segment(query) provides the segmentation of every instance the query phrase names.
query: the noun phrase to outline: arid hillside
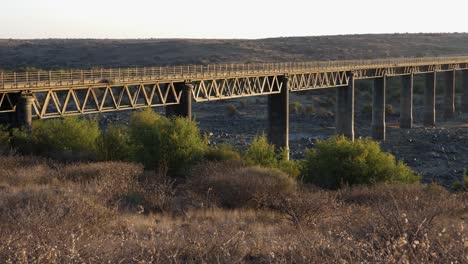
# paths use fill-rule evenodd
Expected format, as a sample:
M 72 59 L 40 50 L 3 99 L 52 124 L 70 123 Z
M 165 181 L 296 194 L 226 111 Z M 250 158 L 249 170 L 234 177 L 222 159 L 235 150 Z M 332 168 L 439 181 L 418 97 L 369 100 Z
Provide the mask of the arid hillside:
M 250 40 L 174 39 L 143 39 L 126 40 L 64 39 L 18 40 L 6 39 L 0 40 L 0 69 L 15 70 L 34 67 L 46 69 L 69 68 L 112 67 L 147 66 L 241 62 L 305 61 L 314 60 L 359 59 L 404 56 L 408 57 L 468 54 L 468 34 L 463 32 L 458 34 L 403 34 L 357 35 L 281 38 Z

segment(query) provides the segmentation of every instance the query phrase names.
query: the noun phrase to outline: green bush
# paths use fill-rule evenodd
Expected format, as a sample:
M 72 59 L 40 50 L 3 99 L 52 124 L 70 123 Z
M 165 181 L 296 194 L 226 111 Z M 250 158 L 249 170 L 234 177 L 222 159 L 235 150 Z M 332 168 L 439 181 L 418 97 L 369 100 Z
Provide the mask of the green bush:
M 131 160 L 134 156 L 134 146 L 132 141 L 130 135 L 128 127 L 121 125 L 110 125 L 106 130 L 102 132 L 99 138 L 98 143 L 98 152 L 100 160 L 126 161 Z
M 255 136 L 250 146 L 244 154 L 244 159 L 247 165 L 259 165 L 265 167 L 275 167 L 277 163 L 277 154 L 275 153 L 275 149 L 274 145 L 268 143 L 266 136 L 262 135 L 263 136 Z
M 15 129 L 13 132 L 12 144 L 19 152 L 27 154 L 50 155 L 59 155 L 58 158 L 66 158 L 70 153 L 74 157 L 80 157 L 91 158 L 96 156 L 97 148 L 97 141 L 101 133 L 96 119 L 89 120 L 82 118 L 72 117 L 68 117 L 63 119 L 43 120 L 35 120 L 32 125 L 32 131 L 29 133 L 22 129 Z
M 371 184 L 379 182 L 385 182 L 414 183 L 419 181 L 419 176 L 401 161 L 396 162 L 394 156 L 388 153 L 382 151 L 378 143 L 369 139 L 359 139 L 354 142 L 342 136 L 336 136 L 322 141 L 318 141 L 315 150 L 306 150 L 306 156 L 303 167 L 303 171 L 304 181 L 313 183 L 321 187 L 335 189 L 343 185 L 367 184 Z
M 287 160 L 287 151 L 283 151 L 280 153 L 276 154 L 274 145 L 268 143 L 266 136 L 263 135 L 254 137 L 253 142 L 244 154 L 243 158 L 246 164 L 250 166 L 257 165 L 264 167 L 277 168 L 286 173 L 292 177 L 296 177 L 300 175 L 301 170 L 298 162 Z
M 214 147 L 209 147 L 206 152 L 203 158 L 209 161 L 221 161 L 236 160 L 240 160 L 240 154 L 233 149 L 232 146 L 225 144 L 221 144 Z
M 136 160 L 143 163 L 146 168 L 157 169 L 164 165 L 169 170 L 169 174 L 177 176 L 186 173 L 189 168 L 198 161 L 202 159 L 207 146 L 205 140 L 201 137 L 200 132 L 195 123 L 185 118 L 176 118 L 170 119 L 160 116 L 150 109 L 133 114 L 131 119 L 130 130 L 131 137 L 136 149 L 135 156 Z
M 293 178 L 297 178 L 301 173 L 301 169 L 300 162 L 294 160 L 290 160 L 282 159 L 280 160 L 279 160 L 276 166 L 279 169 L 287 174 L 291 177 Z

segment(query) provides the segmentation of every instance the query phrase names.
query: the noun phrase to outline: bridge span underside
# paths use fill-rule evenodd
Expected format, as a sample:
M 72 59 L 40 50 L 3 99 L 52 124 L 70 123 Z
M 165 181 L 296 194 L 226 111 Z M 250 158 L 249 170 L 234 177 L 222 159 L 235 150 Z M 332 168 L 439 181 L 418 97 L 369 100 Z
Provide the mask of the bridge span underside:
M 380 59 L 374 60 L 246 64 L 201 65 L 124 69 L 113 69 L 0 73 L 0 121 L 15 126 L 30 126 L 33 118 L 43 119 L 161 106 L 166 106 L 168 115 L 191 118 L 192 103 L 252 96 L 268 96 L 268 139 L 279 149 L 288 149 L 289 119 L 289 93 L 324 88 L 336 88 L 336 132 L 354 140 L 354 103 L 355 83 L 364 79 L 374 79 L 372 102 L 372 115 L 371 134 L 375 140 L 385 140 L 385 96 L 388 78 L 401 77 L 402 85 L 400 101 L 400 127 L 408 129 L 413 126 L 413 83 L 415 74 L 424 74 L 426 78 L 424 94 L 424 126 L 435 126 L 435 106 L 437 73 L 442 71 L 445 79 L 444 91 L 443 118 L 451 118 L 455 113 L 455 90 L 457 71 L 462 71 L 462 112 L 468 113 L 468 57 L 453 57 Z

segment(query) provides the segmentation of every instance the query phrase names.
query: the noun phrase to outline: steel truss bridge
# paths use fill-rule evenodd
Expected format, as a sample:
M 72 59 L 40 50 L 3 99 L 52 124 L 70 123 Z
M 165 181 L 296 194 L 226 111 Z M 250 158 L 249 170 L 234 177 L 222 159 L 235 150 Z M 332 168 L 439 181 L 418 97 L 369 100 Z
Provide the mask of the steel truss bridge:
M 68 71 L 6 72 L 0 73 L 0 113 L 16 111 L 18 93 L 33 96 L 33 117 L 46 118 L 114 111 L 179 104 L 182 93 L 181 84 L 192 83 L 192 97 L 195 102 L 274 94 L 282 92 L 283 84 L 278 81 L 280 76 L 289 76 L 288 89 L 292 92 L 323 88 L 328 88 L 348 86 L 351 74 L 357 79 L 376 78 L 386 76 L 394 76 L 468 69 L 468 56 L 466 57 L 405 58 L 387 59 L 309 62 L 278 63 L 198 65 L 163 67 L 117 69 L 72 70 Z
M 435 105 L 435 81 L 437 72 L 446 72 L 445 102 L 450 106 L 444 108 L 447 113 L 454 111 L 455 72 L 460 70 L 464 72 L 463 82 L 464 90 L 468 89 L 468 56 L 450 57 L 398 58 L 363 60 L 239 64 L 196 65 L 140 68 L 75 70 L 20 72 L 0 72 L 0 113 L 18 116 L 20 123 L 29 124 L 32 117 L 40 119 L 116 111 L 149 107 L 166 106 L 174 113 L 180 115 L 191 116 L 191 102 L 199 102 L 265 95 L 271 96 L 270 119 L 270 131 L 285 135 L 276 140 L 279 145 L 283 145 L 287 135 L 288 120 L 283 120 L 288 113 L 288 93 L 325 88 L 337 88 L 337 131 L 353 137 L 354 133 L 354 81 L 362 79 L 374 79 L 373 114 L 373 135 L 378 139 L 385 139 L 385 135 L 380 135 L 382 114 L 381 104 L 385 104 L 386 77 L 402 76 L 404 87 L 402 94 L 402 123 L 412 122 L 412 90 L 414 74 L 424 74 L 428 75 L 425 96 L 425 125 L 435 125 Z M 464 97 L 468 102 L 468 91 Z

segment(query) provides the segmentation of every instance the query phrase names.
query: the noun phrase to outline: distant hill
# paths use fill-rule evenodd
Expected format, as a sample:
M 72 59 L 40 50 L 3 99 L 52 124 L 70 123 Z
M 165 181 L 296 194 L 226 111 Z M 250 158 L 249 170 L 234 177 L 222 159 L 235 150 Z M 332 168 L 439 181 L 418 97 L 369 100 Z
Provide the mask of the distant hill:
M 31 67 L 46 69 L 69 68 L 153 66 L 191 64 L 296 61 L 326 60 L 368 58 L 397 57 L 403 56 L 410 57 L 468 54 L 468 33 L 456 33 L 454 34 L 391 34 L 369 35 L 352 35 L 278 38 L 251 40 L 179 39 L 135 39 L 125 40 L 65 39 L 18 40 L 8 39 L 0 39 L 0 69 L 15 70 Z

